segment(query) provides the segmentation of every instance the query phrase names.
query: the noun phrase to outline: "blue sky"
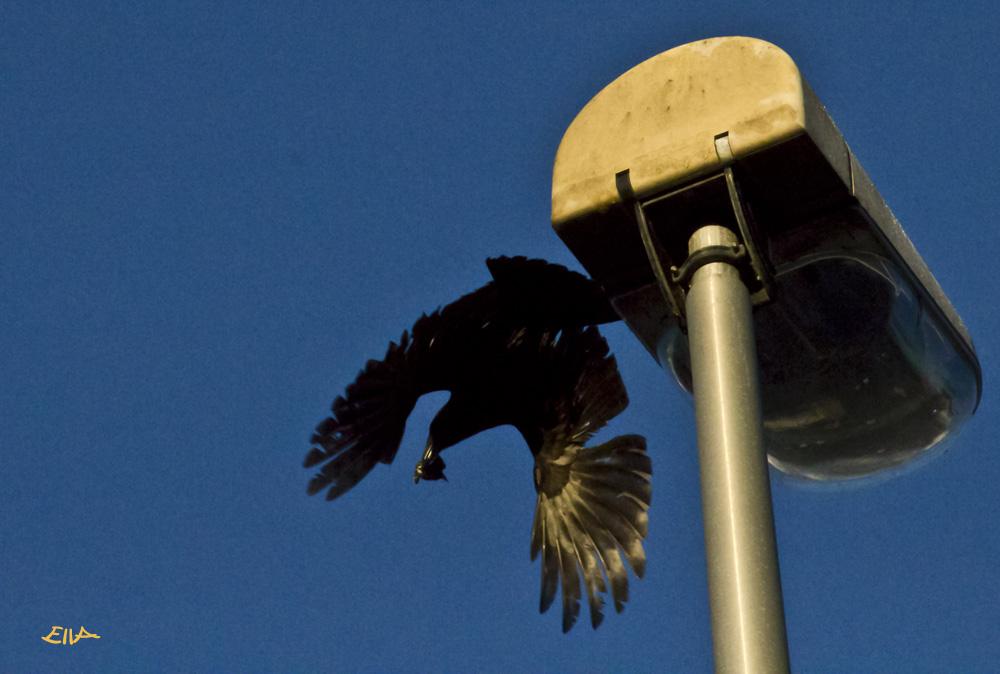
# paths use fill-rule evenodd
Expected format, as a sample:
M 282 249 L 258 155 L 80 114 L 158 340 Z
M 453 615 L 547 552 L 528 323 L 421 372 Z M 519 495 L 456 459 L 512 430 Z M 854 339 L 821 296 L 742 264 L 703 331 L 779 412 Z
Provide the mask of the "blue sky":
M 521 253 L 580 268 L 549 226 L 552 161 L 562 133 L 589 99 L 628 68 L 669 48 L 708 36 L 747 35 L 774 42 L 796 61 L 968 326 L 983 365 L 984 393 L 978 412 L 937 461 L 887 482 L 848 490 L 806 490 L 771 474 L 792 666 L 796 672 L 1000 672 L 1000 557 L 996 405 L 998 172 L 997 3 L 705 2 L 446 3 L 26 2 L 0 5 L 0 486 L 0 671 L 442 671 L 691 672 L 711 669 L 711 646 L 692 404 L 620 323 L 605 329 L 633 403 L 602 435 L 645 434 L 655 470 L 645 579 L 633 582 L 630 603 L 594 632 L 583 622 L 563 636 L 558 609 L 537 615 L 540 568 L 527 558 L 534 501 L 530 454 L 513 428 L 494 429 L 448 452 L 450 482 L 414 485 L 410 477 L 442 394 L 419 403 L 394 466 L 380 466 L 354 491 L 333 504 L 307 494 L 302 460 L 313 428 L 361 367 L 421 315 L 488 281 L 485 257 Z M 101 635 L 70 646 L 44 642 L 54 624 Z

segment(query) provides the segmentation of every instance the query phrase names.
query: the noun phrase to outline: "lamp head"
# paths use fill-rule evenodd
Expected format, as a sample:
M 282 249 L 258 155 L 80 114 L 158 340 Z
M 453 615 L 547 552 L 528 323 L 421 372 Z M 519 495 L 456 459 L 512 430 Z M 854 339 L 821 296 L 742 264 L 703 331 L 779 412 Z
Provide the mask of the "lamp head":
M 828 480 L 857 477 L 895 468 L 926 454 L 971 417 L 981 396 L 981 370 L 971 338 L 958 315 L 791 59 L 774 45 L 744 36 L 704 40 L 672 49 L 633 68 L 605 88 L 579 114 L 562 138 L 554 166 L 552 219 L 555 230 L 595 280 L 603 285 L 617 311 L 658 362 L 688 391 L 692 389 L 684 311 L 688 238 L 701 226 L 714 223 L 736 231 L 741 243 L 741 273 L 753 299 L 765 440 L 770 462 L 781 470 L 807 479 Z

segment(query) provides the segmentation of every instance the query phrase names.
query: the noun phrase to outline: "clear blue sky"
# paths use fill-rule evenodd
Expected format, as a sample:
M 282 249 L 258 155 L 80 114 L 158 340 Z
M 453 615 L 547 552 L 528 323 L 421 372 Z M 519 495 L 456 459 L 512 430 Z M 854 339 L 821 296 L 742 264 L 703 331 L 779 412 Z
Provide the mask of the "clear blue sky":
M 527 558 L 534 501 L 530 454 L 513 428 L 497 429 L 449 451 L 449 482 L 413 485 L 410 477 L 441 395 L 420 402 L 394 466 L 379 466 L 356 490 L 333 504 L 307 494 L 303 459 L 312 429 L 356 372 L 421 315 L 487 282 L 486 256 L 523 253 L 580 268 L 549 227 L 551 167 L 563 131 L 589 99 L 625 70 L 671 47 L 705 37 L 746 34 L 776 43 L 794 58 L 964 319 L 980 351 L 985 392 L 977 414 L 935 463 L 882 484 L 837 492 L 803 489 L 772 475 L 792 665 L 800 672 L 1000 672 L 1000 510 L 996 396 L 998 215 L 997 2 L 623 2 L 439 3 L 255 2 L 85 3 L 36 1 L 0 7 L 0 671 L 698 672 L 712 667 L 692 404 L 620 323 L 605 330 L 633 402 L 601 437 L 634 432 L 647 436 L 655 470 L 645 579 L 633 582 L 629 606 L 593 632 L 585 621 L 563 636 L 558 608 L 538 616 L 539 566 Z M 44 642 L 54 624 L 101 635 L 69 646 Z

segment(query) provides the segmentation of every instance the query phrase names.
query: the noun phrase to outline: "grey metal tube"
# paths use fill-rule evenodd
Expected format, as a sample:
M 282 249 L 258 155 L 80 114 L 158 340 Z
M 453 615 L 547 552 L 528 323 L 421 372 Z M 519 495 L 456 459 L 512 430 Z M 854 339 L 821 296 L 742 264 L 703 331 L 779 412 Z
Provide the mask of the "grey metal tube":
M 726 262 L 710 262 L 695 271 L 686 303 L 696 417 L 714 657 L 716 673 L 767 674 L 790 671 L 767 462 L 763 441 L 756 357 L 750 296 L 735 267 Z M 723 227 L 709 226 L 698 229 L 689 242 L 690 253 L 709 245 L 728 245 L 738 242 L 735 235 Z

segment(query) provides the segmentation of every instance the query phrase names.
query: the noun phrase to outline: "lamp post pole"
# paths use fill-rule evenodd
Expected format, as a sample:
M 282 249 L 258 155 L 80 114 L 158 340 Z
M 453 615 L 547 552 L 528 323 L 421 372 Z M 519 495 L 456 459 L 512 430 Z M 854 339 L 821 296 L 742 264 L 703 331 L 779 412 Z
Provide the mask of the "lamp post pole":
M 697 430 L 714 657 L 716 673 L 775 674 L 790 671 L 767 460 L 763 444 L 761 410 L 750 295 L 736 267 L 726 261 L 711 261 L 694 270 L 686 304 Z M 689 253 L 738 245 L 737 235 L 722 227 L 710 225 L 695 231 L 689 242 Z

